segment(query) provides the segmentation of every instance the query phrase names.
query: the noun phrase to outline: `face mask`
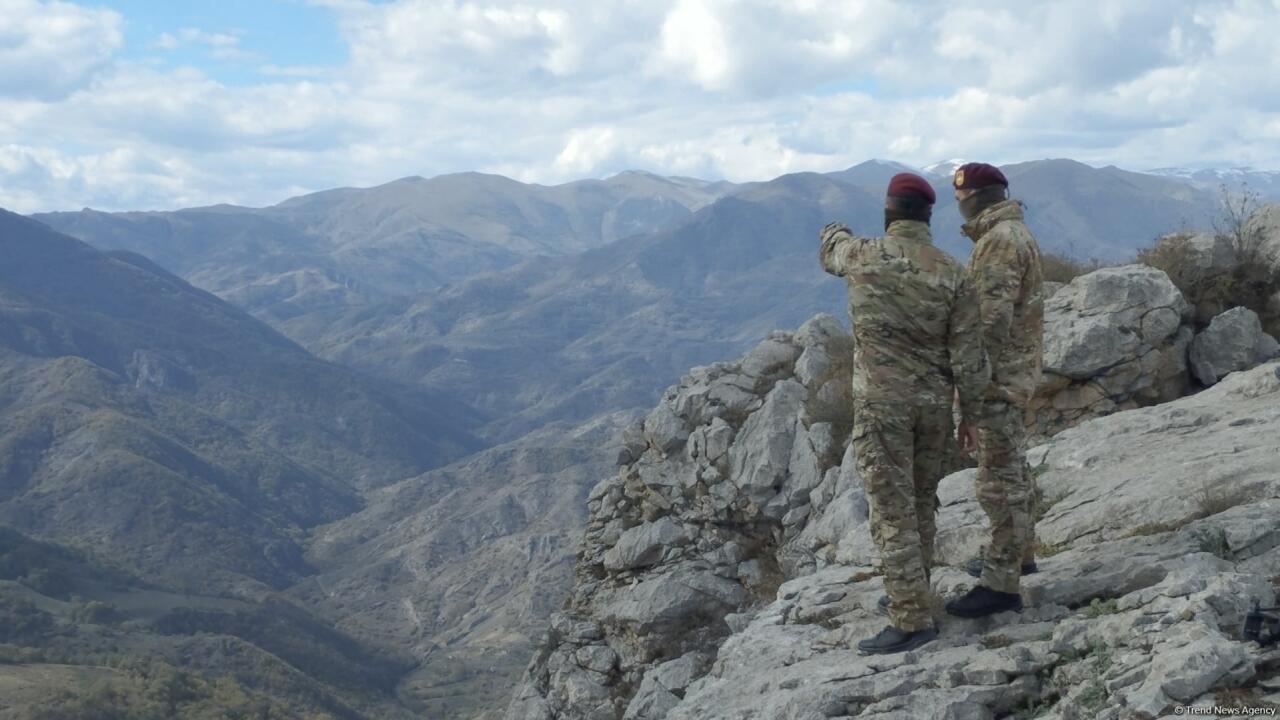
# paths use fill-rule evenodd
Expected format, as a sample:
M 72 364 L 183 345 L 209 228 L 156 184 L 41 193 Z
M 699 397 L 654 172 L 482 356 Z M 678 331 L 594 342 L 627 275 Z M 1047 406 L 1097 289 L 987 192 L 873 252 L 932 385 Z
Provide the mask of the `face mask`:
M 1006 199 L 1006 189 L 1000 185 L 993 185 L 980 189 L 968 197 L 959 201 L 958 206 L 959 212 L 965 221 L 970 221 L 987 208 Z

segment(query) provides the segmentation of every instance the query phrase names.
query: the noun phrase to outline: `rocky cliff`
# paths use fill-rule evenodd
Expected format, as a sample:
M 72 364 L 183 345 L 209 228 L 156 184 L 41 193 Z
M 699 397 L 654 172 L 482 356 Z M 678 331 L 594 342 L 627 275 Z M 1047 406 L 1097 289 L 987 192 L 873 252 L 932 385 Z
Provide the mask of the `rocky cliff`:
M 1038 526 L 1042 570 L 1024 583 L 1028 610 L 975 622 L 941 616 L 941 639 L 907 656 L 864 658 L 849 648 L 884 624 L 873 608 L 882 587 L 866 523 L 867 505 L 847 444 L 847 367 L 851 343 L 839 320 L 818 315 L 794 332 L 775 332 L 742 359 L 693 369 L 623 440 L 618 473 L 590 491 L 589 518 L 570 597 L 552 624 L 508 712 L 508 719 L 827 718 L 1156 717 L 1176 704 L 1205 702 L 1233 687 L 1238 701 L 1277 701 L 1279 657 L 1238 639 L 1243 616 L 1255 601 L 1273 605 L 1280 578 L 1280 409 L 1280 363 L 1239 372 L 1275 350 L 1253 320 L 1248 358 L 1216 357 L 1236 371 L 1208 390 L 1175 401 L 1191 384 L 1189 307 L 1162 272 L 1133 266 L 1100 271 L 1057 290 L 1048 306 L 1046 361 L 1037 420 L 1047 441 L 1029 454 L 1042 492 Z M 972 494 L 973 469 L 944 479 L 935 589 L 944 596 L 963 592 L 973 579 L 954 567 L 978 551 L 986 521 Z

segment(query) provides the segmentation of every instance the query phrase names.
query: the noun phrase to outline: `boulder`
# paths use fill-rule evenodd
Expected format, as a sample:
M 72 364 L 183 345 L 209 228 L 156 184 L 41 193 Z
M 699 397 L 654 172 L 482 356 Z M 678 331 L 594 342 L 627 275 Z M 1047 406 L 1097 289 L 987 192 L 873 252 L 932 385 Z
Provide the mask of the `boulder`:
M 1196 336 L 1191 345 L 1189 360 L 1195 376 L 1204 386 L 1212 385 L 1228 373 L 1251 368 L 1276 356 L 1280 349 L 1276 339 L 1263 332 L 1258 315 L 1252 310 L 1245 308 L 1234 308 L 1214 317 L 1208 328 Z
M 1189 383 L 1185 355 L 1192 336 L 1189 305 L 1164 272 L 1142 265 L 1104 268 L 1079 277 L 1056 292 L 1045 304 L 1043 375 L 1031 403 L 1033 438 L 1044 438 L 1091 417 L 1180 398 Z
M 690 567 L 681 567 L 631 586 L 624 586 L 611 591 L 599 607 L 598 621 L 607 628 L 624 628 L 628 634 L 652 637 L 656 645 L 682 645 L 686 634 L 701 629 L 708 618 L 720 618 L 740 608 L 749 597 L 739 583 Z
M 663 551 L 671 546 L 684 543 L 687 539 L 685 532 L 669 517 L 663 517 L 657 521 L 636 526 L 623 532 L 615 545 L 604 554 L 604 567 L 609 570 L 625 570 L 653 564 L 662 557 Z
M 1143 265 L 1131 265 L 1122 267 L 1106 268 L 1078 277 L 1052 297 L 1047 305 L 1045 315 L 1045 342 L 1043 368 L 1046 372 L 1076 380 L 1089 380 L 1140 356 L 1170 339 L 1176 332 L 1188 308 L 1180 292 L 1163 272 Z
M 643 427 L 645 435 L 650 445 L 665 455 L 682 447 L 689 435 L 689 429 L 685 426 L 684 422 L 670 405 L 663 403 L 656 407 L 644 420 Z
M 1268 204 L 1257 210 L 1244 225 L 1242 233 L 1247 243 L 1256 247 L 1256 252 L 1249 252 L 1250 259 L 1256 270 L 1252 275 L 1267 288 L 1264 297 L 1270 297 L 1263 308 L 1259 308 L 1263 330 L 1275 337 L 1280 337 L 1280 204 Z
M 787 475 L 800 411 L 807 394 L 804 386 L 791 379 L 778 382 L 766 398 L 762 408 L 747 419 L 729 451 L 731 479 L 743 494 L 759 506 L 763 506 L 776 495 Z
M 741 366 L 744 374 L 754 377 L 765 377 L 781 374 L 789 374 L 792 366 L 802 351 L 795 345 L 778 338 L 769 338 L 760 343 L 743 358 Z

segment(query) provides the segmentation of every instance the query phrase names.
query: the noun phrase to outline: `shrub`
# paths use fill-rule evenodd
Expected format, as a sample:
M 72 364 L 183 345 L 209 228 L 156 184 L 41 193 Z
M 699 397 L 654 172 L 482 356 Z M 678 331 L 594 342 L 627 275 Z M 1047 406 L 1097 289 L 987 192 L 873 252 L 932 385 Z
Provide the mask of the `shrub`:
M 1104 267 L 1103 263 L 1096 259 L 1080 259 L 1068 254 L 1052 253 L 1043 253 L 1041 257 L 1043 280 L 1049 282 L 1069 283 L 1076 278 Z
M 1105 600 L 1098 598 L 1094 598 L 1084 612 L 1087 618 L 1093 619 L 1119 612 L 1117 600 L 1113 598 Z
M 1215 234 L 1231 243 L 1236 255 L 1236 262 L 1231 271 L 1208 275 L 1196 264 L 1196 255 L 1191 246 L 1192 233 L 1180 232 L 1160 237 L 1137 254 L 1136 261 L 1165 272 L 1195 310 L 1197 324 L 1203 327 L 1215 316 L 1234 307 L 1249 308 L 1261 316 L 1265 314 L 1268 300 L 1280 287 L 1280 279 L 1269 275 L 1263 254 L 1266 246 L 1262 234 L 1247 221 L 1259 206 L 1259 195 L 1246 188 L 1234 193 L 1223 186 L 1220 190 L 1221 215 L 1213 223 Z
M 94 600 L 96 601 L 78 602 L 71 607 L 71 620 L 76 623 L 101 625 L 106 624 L 114 624 L 122 618 L 118 609 L 113 604 Z

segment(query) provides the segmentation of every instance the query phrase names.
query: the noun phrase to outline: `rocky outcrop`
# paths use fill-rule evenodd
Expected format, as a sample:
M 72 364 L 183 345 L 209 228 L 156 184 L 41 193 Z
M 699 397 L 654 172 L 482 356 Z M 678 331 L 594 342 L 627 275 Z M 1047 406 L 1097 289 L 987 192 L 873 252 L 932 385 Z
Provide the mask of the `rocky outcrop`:
M 1280 354 L 1280 344 L 1271 336 L 1263 332 L 1259 318 L 1255 312 L 1246 308 L 1234 308 L 1214 317 L 1207 329 L 1195 336 L 1190 348 L 1189 360 L 1195 377 L 1206 386 L 1213 384 L 1229 373 L 1251 368 Z
M 1062 431 L 1030 453 L 1044 498 L 1040 505 L 1041 572 L 1026 579 L 1027 612 L 966 622 L 940 615 L 942 639 L 906 656 L 865 659 L 848 648 L 885 622 L 873 610 L 882 587 L 867 524 L 867 505 L 847 443 L 847 418 L 834 416 L 850 341 L 837 320 L 819 315 L 795 333 L 774 333 L 741 361 L 696 368 L 665 393 L 658 407 L 625 434 L 618 474 L 594 487 L 588 498 L 589 521 L 570 599 L 553 623 L 506 715 L 510 720 L 872 717 L 993 718 L 1036 709 L 1048 718 L 1155 717 L 1176 704 L 1209 702 L 1217 689 L 1249 685 L 1259 697 L 1268 695 L 1280 660 L 1238 640 L 1240 622 L 1252 602 L 1273 603 L 1280 576 L 1280 484 L 1274 438 L 1280 430 L 1280 364 L 1232 374 L 1210 390 L 1175 402 L 1103 416 Z M 1184 304 L 1159 270 L 1116 268 L 1063 287 L 1053 299 L 1056 337 L 1046 367 L 1075 383 L 1113 382 L 1136 403 L 1159 399 L 1161 361 L 1176 364 L 1190 342 Z M 974 580 L 956 567 L 979 550 L 987 523 L 973 496 L 973 469 L 943 479 L 934 587 L 943 596 L 963 592 Z M 1075 344 L 1103 344 L 1096 354 Z
M 941 639 L 905 656 L 861 657 L 849 648 L 885 622 L 873 610 L 883 588 L 869 546 L 855 539 L 826 563 L 785 563 L 781 556 L 798 553 L 835 505 L 820 498 L 840 496 L 839 465 L 823 470 L 832 487 L 813 491 L 799 532 L 747 511 L 717 531 L 732 527 L 741 543 L 699 563 L 686 548 L 670 548 L 681 558 L 628 580 L 590 576 L 592 552 L 585 552 L 573 605 L 558 618 L 508 718 L 667 718 L 671 720 L 870 718 L 991 718 L 1013 716 L 1069 719 L 1162 717 L 1176 705 L 1280 703 L 1280 653 L 1240 641 L 1241 622 L 1254 602 L 1273 603 L 1280 584 L 1280 479 L 1274 471 L 1280 413 L 1280 363 L 1232 375 L 1208 391 L 1168 404 L 1113 414 L 1062 432 L 1030 454 L 1045 499 L 1040 509 L 1041 571 L 1023 582 L 1028 610 L 973 622 L 939 615 Z M 944 479 L 938 545 L 941 563 L 956 564 L 977 550 L 986 523 L 972 496 L 972 470 Z M 935 568 L 934 587 L 942 596 L 961 592 L 974 581 L 957 567 Z M 776 590 L 740 569 L 747 563 L 778 566 L 782 583 Z M 865 536 L 865 524 L 852 512 L 845 531 Z
M 1261 208 L 1251 216 L 1242 229 L 1241 234 L 1246 246 L 1245 253 L 1255 268 L 1254 277 L 1264 285 L 1262 307 L 1258 308 L 1264 330 L 1274 336 L 1280 336 L 1280 204 L 1270 204 Z
M 1187 350 L 1193 337 L 1187 302 L 1165 273 L 1140 264 L 1102 269 L 1079 277 L 1054 293 L 1045 303 L 1045 341 L 1042 379 L 1030 406 L 1034 414 L 1031 435 L 1044 438 L 1089 418 L 1172 400 L 1183 395 L 1188 387 Z
M 554 616 L 548 638 L 510 712 L 510 718 L 660 718 L 678 702 L 690 680 L 706 671 L 721 641 L 732 633 L 734 615 L 771 598 L 784 576 L 784 547 L 808 527 L 804 548 L 835 547 L 846 526 L 866 520 L 865 503 L 858 507 L 847 472 L 841 473 L 842 444 L 832 419 L 820 417 L 821 398 L 847 394 L 848 377 L 827 371 L 849 339 L 839 320 L 825 315 L 810 320 L 795 333 L 774 333 L 739 361 L 695 368 L 636 426 L 626 431 L 618 474 L 594 487 L 588 498 L 589 519 L 577 567 L 575 588 L 564 612 Z M 819 532 L 817 516 L 838 497 L 853 510 L 840 519 L 835 512 Z

